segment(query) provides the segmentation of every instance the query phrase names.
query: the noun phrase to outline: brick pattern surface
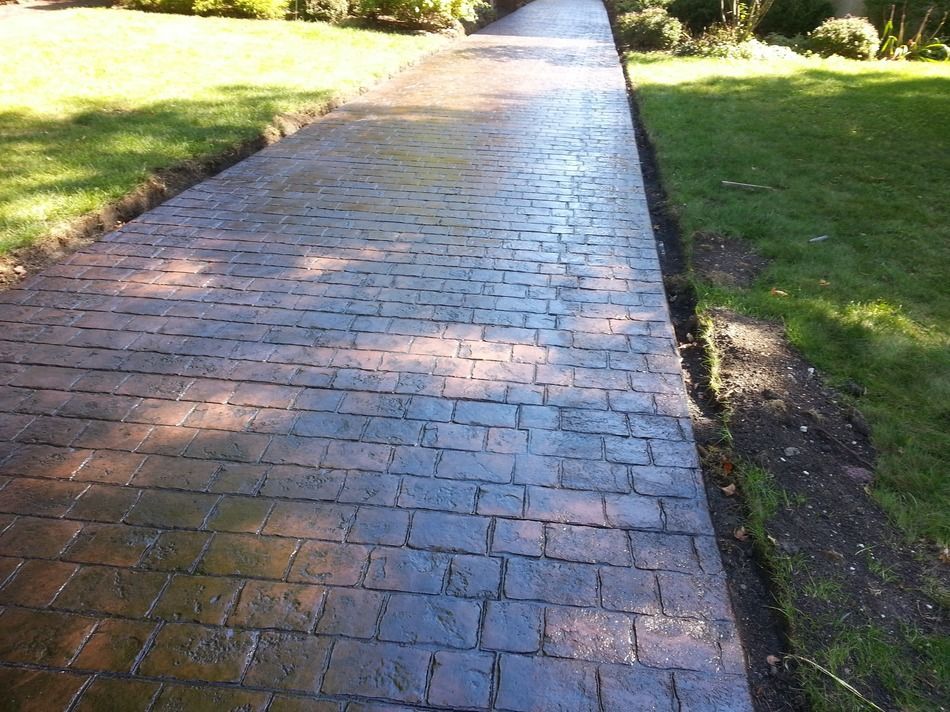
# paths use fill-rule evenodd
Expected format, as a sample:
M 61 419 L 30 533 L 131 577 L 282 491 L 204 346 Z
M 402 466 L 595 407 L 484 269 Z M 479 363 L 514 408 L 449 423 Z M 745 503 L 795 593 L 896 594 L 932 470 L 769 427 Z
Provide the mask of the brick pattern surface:
M 597 0 L 539 0 L 294 135 L 184 193 L 0 297 L 0 709 L 368 710 L 375 709 L 624 710 L 750 710 L 740 648 L 706 507 L 636 154 L 625 88 L 603 8 Z

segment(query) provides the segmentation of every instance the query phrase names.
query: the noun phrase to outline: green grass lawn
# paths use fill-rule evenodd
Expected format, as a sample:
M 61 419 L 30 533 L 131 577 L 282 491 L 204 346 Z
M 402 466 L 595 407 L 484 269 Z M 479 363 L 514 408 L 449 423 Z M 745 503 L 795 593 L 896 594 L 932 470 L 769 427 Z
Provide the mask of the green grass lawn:
M 950 145 L 950 65 L 889 64 L 810 59 L 757 62 L 629 54 L 627 66 L 644 122 L 655 146 L 662 179 L 687 241 L 697 230 L 713 231 L 745 239 L 772 262 L 749 289 L 731 289 L 698 283 L 700 311 L 719 306 L 785 322 L 791 342 L 835 382 L 855 381 L 868 391 L 855 401 L 870 423 L 878 457 L 874 494 L 908 536 L 950 543 Z M 865 691 L 878 690 L 905 710 L 933 710 L 934 695 L 950 686 L 950 639 L 923 635 L 908 622 L 905 633 L 893 639 L 873 624 L 863 625 L 829 598 L 827 619 L 807 619 L 795 609 L 809 571 L 803 561 L 774 551 L 766 557 L 772 571 L 777 606 L 787 615 L 793 652 L 819 663 Z M 816 712 L 868 709 L 857 698 L 805 663 L 799 680 Z M 747 477 L 742 482 L 752 531 L 767 552 L 765 497 Z M 775 192 L 748 192 L 722 188 L 721 179 L 774 186 Z M 822 235 L 829 239 L 811 244 L 808 239 Z
M 211 157 L 260 134 L 278 113 L 319 110 L 332 101 L 390 74 L 446 41 L 441 37 L 338 28 L 318 23 L 244 20 L 151 14 L 114 9 L 74 9 L 51 12 L 32 11 L 6 17 L 0 23 L 0 254 L 30 243 L 71 219 L 93 211 L 133 190 L 152 172 L 190 159 Z
M 879 456 L 875 494 L 906 532 L 945 544 L 950 541 L 950 148 L 950 66 L 919 63 L 884 64 L 826 60 L 751 62 L 630 54 L 628 69 L 647 129 L 656 146 L 662 177 L 687 239 L 696 230 L 710 230 L 744 238 L 773 262 L 749 290 L 730 290 L 701 286 L 701 308 L 723 304 L 754 314 L 785 320 L 791 341 L 836 381 L 852 380 L 868 389 L 856 403 L 870 422 Z M 720 187 L 720 179 L 776 186 L 777 192 L 743 192 Z M 809 243 L 809 238 L 828 234 L 825 242 Z M 774 297 L 772 287 L 790 296 Z

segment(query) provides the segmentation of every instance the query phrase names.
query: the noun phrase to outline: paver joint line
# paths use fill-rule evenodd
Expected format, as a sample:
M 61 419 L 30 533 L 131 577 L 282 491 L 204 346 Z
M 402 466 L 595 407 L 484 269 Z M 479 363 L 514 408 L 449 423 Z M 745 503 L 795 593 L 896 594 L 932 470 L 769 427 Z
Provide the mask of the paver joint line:
M 744 662 L 704 495 L 636 152 L 626 90 L 604 9 L 597 0 L 538 0 L 262 152 L 181 194 L 0 298 L 0 709 L 44 699 L 48 709 L 100 709 L 114 701 L 139 709 L 365 710 L 374 709 L 622 710 L 750 710 Z

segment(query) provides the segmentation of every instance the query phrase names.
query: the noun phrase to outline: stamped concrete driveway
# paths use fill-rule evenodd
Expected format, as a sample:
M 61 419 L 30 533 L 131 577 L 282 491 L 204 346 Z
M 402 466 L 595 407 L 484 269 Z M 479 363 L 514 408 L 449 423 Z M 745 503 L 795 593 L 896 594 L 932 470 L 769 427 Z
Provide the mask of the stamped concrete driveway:
M 0 610 L 0 708 L 51 710 L 374 710 L 446 708 L 520 710 L 748 710 L 744 664 L 708 517 L 634 144 L 627 95 L 603 8 L 596 0 L 539 0 L 308 128 L 194 188 L 0 297 Z

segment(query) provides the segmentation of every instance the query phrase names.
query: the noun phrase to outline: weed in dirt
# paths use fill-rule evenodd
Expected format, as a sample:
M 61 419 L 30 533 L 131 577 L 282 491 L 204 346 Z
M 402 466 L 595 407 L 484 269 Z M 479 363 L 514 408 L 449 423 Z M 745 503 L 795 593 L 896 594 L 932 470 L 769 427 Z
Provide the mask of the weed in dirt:
M 750 530 L 757 541 L 766 542 L 768 538 L 766 527 L 768 522 L 778 509 L 784 498 L 784 493 L 776 486 L 773 476 L 762 468 L 751 465 L 743 465 L 738 468 L 740 475 L 740 488 L 748 508 L 748 515 Z
M 865 554 L 866 560 L 866 564 L 869 571 L 879 577 L 883 583 L 894 583 L 899 579 L 895 572 L 896 566 L 892 565 L 888 566 L 884 564 L 875 557 L 871 547 L 860 547 L 859 553 Z
M 842 593 L 842 586 L 840 581 L 808 575 L 806 580 L 801 586 L 802 594 L 811 598 L 823 601 L 830 602 L 841 599 Z
M 936 710 L 950 685 L 945 665 L 939 660 L 946 642 L 943 613 L 925 594 L 923 589 L 944 587 L 946 577 L 940 569 L 920 565 L 915 551 L 906 548 L 861 484 L 848 474 L 857 463 L 874 460 L 867 438 L 854 430 L 848 408 L 822 384 L 819 374 L 786 345 L 781 328 L 723 310 L 706 313 L 704 339 L 713 354 L 706 361 L 715 371 L 717 397 L 725 402 L 720 411 L 731 433 L 730 448 L 710 443 L 704 448 L 706 468 L 734 481 L 742 497 L 743 537 L 749 537 L 758 556 L 771 574 L 773 606 L 786 620 L 790 654 L 784 658 L 815 711 L 862 710 L 874 704 L 886 709 Z

